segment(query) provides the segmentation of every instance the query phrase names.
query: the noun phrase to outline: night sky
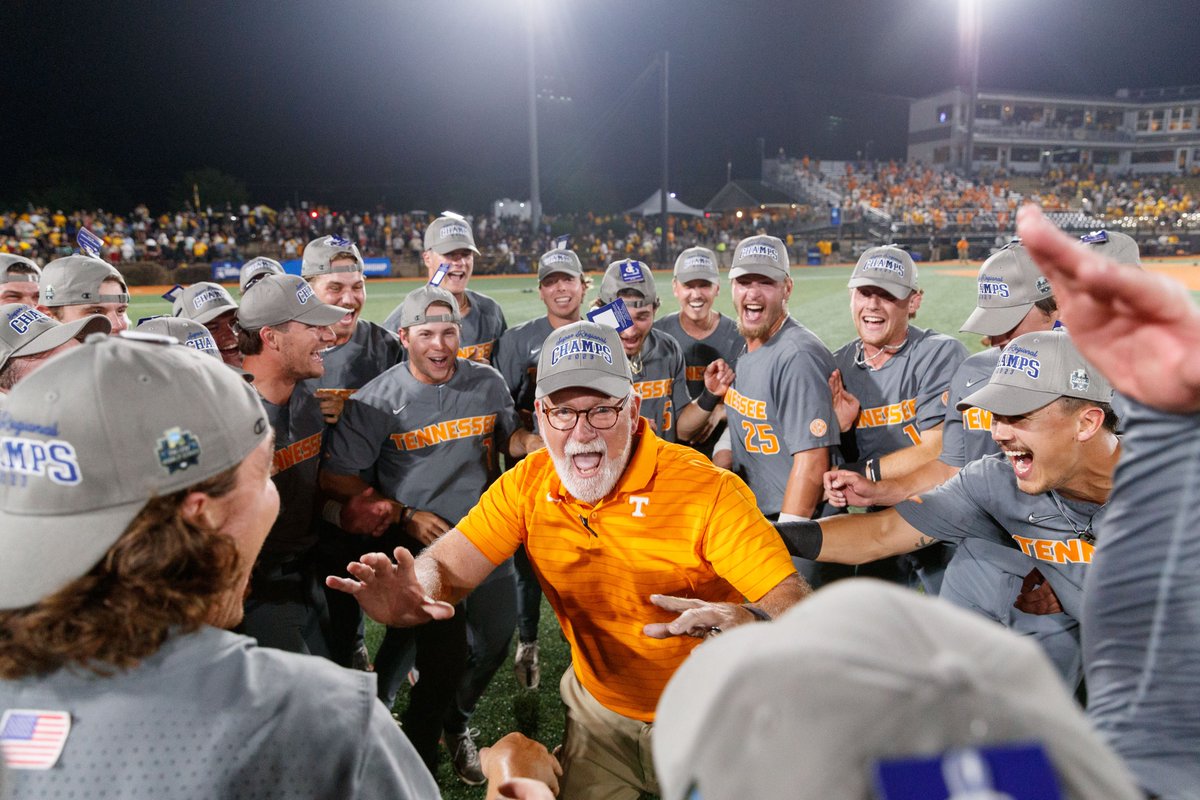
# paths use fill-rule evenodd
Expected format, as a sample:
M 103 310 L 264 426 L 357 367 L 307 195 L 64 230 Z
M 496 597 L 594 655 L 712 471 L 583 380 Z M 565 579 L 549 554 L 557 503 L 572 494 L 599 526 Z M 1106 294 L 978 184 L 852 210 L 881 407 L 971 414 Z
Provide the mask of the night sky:
M 492 198 L 528 196 L 525 0 L 295 2 L 65 2 L 2 0 L 0 24 L 5 40 L 0 95 L 4 114 L 0 202 L 16 204 L 45 184 L 71 177 L 94 188 L 98 200 L 164 203 L 184 171 L 210 165 L 246 181 L 254 197 L 276 205 L 296 198 L 370 207 L 483 210 Z M 687 203 L 703 205 L 724 182 L 728 160 L 735 178 L 758 178 L 758 148 L 825 158 L 904 157 L 908 99 L 966 82 L 958 54 L 955 0 L 844 0 L 832 3 L 726 0 L 536 0 L 539 89 L 546 98 L 539 102 L 543 201 L 549 212 L 577 206 L 613 210 L 639 202 L 660 182 L 660 105 L 657 73 L 646 69 L 662 49 L 670 51 L 671 185 Z M 1190 0 L 984 0 L 980 87 L 1111 95 L 1117 88 L 1200 84 L 1200 14 Z

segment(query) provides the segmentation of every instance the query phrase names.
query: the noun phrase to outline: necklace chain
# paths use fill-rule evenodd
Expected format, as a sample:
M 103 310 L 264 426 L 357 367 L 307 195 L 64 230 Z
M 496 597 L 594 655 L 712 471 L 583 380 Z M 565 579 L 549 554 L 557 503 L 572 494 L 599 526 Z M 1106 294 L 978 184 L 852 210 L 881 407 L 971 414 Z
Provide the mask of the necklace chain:
M 1093 522 L 1096 516 L 1107 506 L 1107 502 L 1101 505 L 1088 519 L 1086 526 L 1081 530 L 1067 513 L 1067 509 L 1056 493 L 1052 490 L 1049 494 L 1059 511 L 1060 516 L 1064 519 L 1074 532 L 1078 538 L 1089 544 L 1095 544 L 1096 539 L 1093 529 Z
M 867 357 L 865 354 L 866 344 L 860 340 L 857 349 L 855 357 L 855 365 L 861 367 L 869 366 L 881 355 L 886 352 L 893 354 L 900 352 L 908 343 L 907 336 L 902 342 L 896 345 L 882 345 L 873 356 Z

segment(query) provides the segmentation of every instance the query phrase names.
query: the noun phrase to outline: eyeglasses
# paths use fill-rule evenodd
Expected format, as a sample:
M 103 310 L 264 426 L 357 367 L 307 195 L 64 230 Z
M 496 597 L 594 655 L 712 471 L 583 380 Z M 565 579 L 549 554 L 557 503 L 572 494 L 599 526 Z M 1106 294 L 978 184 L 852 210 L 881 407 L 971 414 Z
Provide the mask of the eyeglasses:
M 588 423 L 595 430 L 606 430 L 614 427 L 620 416 L 621 411 L 626 402 L 627 398 L 616 405 L 600 405 L 584 410 L 578 410 L 564 406 L 550 407 L 543 407 L 548 422 L 552 428 L 562 431 L 569 431 L 575 428 L 580 416 L 585 416 Z

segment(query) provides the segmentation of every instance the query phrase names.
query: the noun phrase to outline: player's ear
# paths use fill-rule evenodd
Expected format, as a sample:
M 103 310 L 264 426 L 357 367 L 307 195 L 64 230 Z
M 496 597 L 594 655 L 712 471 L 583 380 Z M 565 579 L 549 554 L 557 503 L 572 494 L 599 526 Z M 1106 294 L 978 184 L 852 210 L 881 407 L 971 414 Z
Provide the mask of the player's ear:
M 640 411 L 642 399 L 639 393 L 635 391 L 633 392 L 627 405 L 632 419 L 636 424 Z
M 213 511 L 212 498 L 203 492 L 196 491 L 187 493 L 180 505 L 179 513 L 183 520 L 188 523 L 204 529 L 213 530 L 218 528 L 217 522 L 213 517 Z
M 1099 407 L 1090 405 L 1083 408 L 1076 416 L 1077 440 L 1081 442 L 1086 442 L 1101 432 L 1104 427 L 1105 411 Z

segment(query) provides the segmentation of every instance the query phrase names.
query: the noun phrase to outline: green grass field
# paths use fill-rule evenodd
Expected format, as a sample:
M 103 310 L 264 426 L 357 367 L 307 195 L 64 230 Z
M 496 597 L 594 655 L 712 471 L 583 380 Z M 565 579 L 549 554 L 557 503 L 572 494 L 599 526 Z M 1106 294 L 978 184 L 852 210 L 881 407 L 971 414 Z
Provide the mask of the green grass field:
M 471 724 L 481 729 L 480 746 L 490 744 L 508 731 L 519 730 L 552 748 L 561 741 L 563 713 L 557 690 L 558 680 L 569 661 L 568 649 L 561 637 L 553 614 L 543 600 L 541 635 L 542 681 L 538 691 L 527 692 L 517 687 L 510 664 L 500 670 L 482 701 Z M 850 266 L 796 268 L 792 270 L 795 286 L 789 307 L 792 315 L 814 331 L 834 350 L 854 337 L 846 286 Z M 921 267 L 921 282 L 926 294 L 916 324 L 960 337 L 972 353 L 982 348 L 978 336 L 958 333 L 959 326 L 975 306 L 976 288 L 973 277 L 979 264 Z M 503 307 L 510 325 L 542 315 L 544 310 L 531 275 L 477 278 L 471 288 L 494 297 Z M 364 317 L 380 323 L 420 280 L 377 280 L 370 283 Z M 445 757 L 437 779 L 447 800 L 479 800 L 484 797 L 484 787 L 466 787 L 456 778 Z M 131 319 L 169 312 L 169 305 L 156 295 L 135 297 L 130 312 Z M 655 277 L 663 299 L 661 315 L 678 309 L 670 291 L 670 275 L 660 271 Z M 1173 263 L 1165 269 L 1186 282 L 1199 272 L 1194 261 Z M 716 305 L 726 314 L 733 314 L 729 286 L 724 285 Z M 367 639 L 372 652 L 377 648 L 383 629 L 371 622 Z M 396 705 L 401 709 L 407 700 L 403 692 Z M 596 294 L 594 288 L 588 295 L 589 304 Z

